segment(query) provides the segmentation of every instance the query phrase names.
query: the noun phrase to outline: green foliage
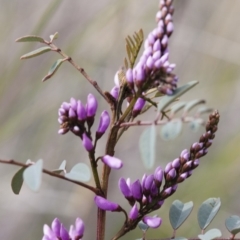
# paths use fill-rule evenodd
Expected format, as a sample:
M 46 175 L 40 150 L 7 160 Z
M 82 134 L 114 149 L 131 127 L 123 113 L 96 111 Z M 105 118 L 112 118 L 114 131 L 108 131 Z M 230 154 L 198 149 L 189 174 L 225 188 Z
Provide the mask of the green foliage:
M 42 80 L 43 81 L 45 81 L 53 76 L 61 65 L 66 59 L 58 59 L 51 67 L 48 73 Z
M 175 139 L 181 132 L 183 124 L 181 119 L 174 119 L 165 124 L 160 130 L 160 135 L 164 141 L 165 139 L 166 141 Z
M 35 57 L 50 51 L 52 50 L 50 46 L 49 48 L 48 46 L 46 47 L 42 47 L 26 54 L 20 57 L 22 58 L 19 59 L 27 59 Z
M 65 174 L 65 177 L 72 180 L 84 182 L 88 182 L 91 178 L 91 173 L 89 168 L 86 164 L 82 163 L 79 163 L 74 166 L 73 167 L 70 171 L 70 172 Z
M 198 81 L 191 81 L 185 85 L 178 88 L 177 88 L 171 96 L 166 96 L 162 97 L 158 105 L 158 111 L 161 112 L 167 107 L 174 101 L 179 97 L 184 94 L 184 93 L 188 91 L 196 85 L 198 84 Z
M 193 208 L 193 202 L 191 201 L 192 202 L 183 203 L 179 200 L 175 200 L 172 204 L 170 208 L 169 215 L 170 222 L 172 226 L 173 229 L 178 229 L 188 217 L 190 214 Z
M 225 225 L 228 230 L 228 231 L 234 235 L 235 235 L 240 232 L 240 217 L 235 215 L 233 215 L 226 219 L 225 224 Z
M 16 38 L 16 42 L 39 42 L 44 43 L 44 39 L 41 37 L 32 35 L 28 35 L 28 36 L 21 37 L 17 39 Z
M 155 162 L 155 154 L 156 136 L 156 127 L 157 126 L 153 125 L 150 127 L 146 128 L 142 134 L 141 135 L 139 143 L 139 147 L 142 160 L 144 165 L 147 169 L 151 169 L 153 166 Z
M 23 183 L 23 173 L 25 169 L 25 167 L 24 167 L 20 169 L 19 169 L 13 177 L 11 183 L 11 187 L 13 192 L 17 195 L 19 194 Z
M 41 159 L 34 164 L 25 169 L 23 173 L 23 177 L 24 181 L 29 188 L 33 191 L 38 191 L 41 185 L 42 178 L 42 174 L 43 160 Z
M 216 215 L 221 206 L 221 202 L 219 198 L 210 198 L 203 202 L 199 209 L 198 214 L 198 221 L 199 225 L 202 230 L 206 229 L 208 225 L 209 225 Z
M 198 235 L 199 239 L 204 240 L 210 240 L 218 238 L 222 236 L 221 231 L 218 229 L 212 229 L 208 231 L 204 234 L 202 234 Z

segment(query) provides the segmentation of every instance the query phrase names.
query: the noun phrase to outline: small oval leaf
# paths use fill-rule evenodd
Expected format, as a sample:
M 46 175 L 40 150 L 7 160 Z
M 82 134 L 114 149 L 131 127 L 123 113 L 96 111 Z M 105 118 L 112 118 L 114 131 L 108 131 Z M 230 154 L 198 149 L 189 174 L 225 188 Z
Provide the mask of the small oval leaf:
M 193 108 L 197 105 L 206 103 L 206 101 L 202 99 L 195 99 L 197 100 L 193 100 L 189 102 L 188 102 L 184 108 L 183 113 L 183 115 L 185 115 Z
M 141 220 L 138 224 L 138 227 L 144 232 L 146 232 L 149 228 L 150 227 Z
M 70 179 L 73 180 L 82 182 L 86 182 L 90 180 L 91 178 L 91 173 L 89 168 L 86 164 L 82 163 L 79 163 L 74 166 L 73 167 L 70 172 L 65 174 L 65 177 Z
M 204 119 L 197 118 L 193 120 L 189 123 L 189 125 L 191 130 L 195 132 L 197 132 L 201 126 L 203 126 L 204 121 L 202 120 Z
M 62 172 L 65 172 L 66 170 L 66 160 L 63 160 L 63 161 L 59 167 L 60 168 L 52 170 L 52 172 L 59 174 Z
M 206 229 L 206 228 L 211 222 L 213 220 L 217 213 L 220 208 L 221 204 L 220 198 L 210 198 L 203 202 L 198 211 L 198 221 L 199 225 L 202 230 Z
M 200 115 L 205 113 L 209 113 L 213 112 L 214 109 L 206 106 L 203 106 L 199 107 L 196 113 L 196 114 Z
M 155 125 L 151 125 L 153 126 L 146 128 L 143 132 L 140 137 L 139 146 L 141 157 L 144 165 L 147 169 L 151 169 L 153 166 L 155 162 L 155 154 L 156 136 L 156 129 Z
M 226 219 L 225 223 L 226 227 L 230 233 L 233 233 L 231 234 L 235 235 L 240 232 L 240 217 L 235 215 L 233 215 Z
M 222 235 L 221 231 L 218 229 L 212 229 L 208 231 L 204 234 L 202 234 L 198 235 L 199 239 L 204 240 L 211 240 L 221 237 Z
M 168 106 L 177 98 L 179 97 L 192 88 L 199 83 L 197 82 L 199 81 L 191 81 L 185 85 L 178 88 L 177 88 L 171 96 L 165 96 L 161 98 L 158 104 L 158 111 L 160 112 L 162 111 Z
M 15 173 L 15 174 L 12 179 L 11 184 L 12 190 L 14 193 L 14 194 L 18 195 L 20 192 L 23 182 L 23 173 L 25 169 L 25 167 L 24 167 L 20 169 Z
M 26 59 L 30 58 L 35 57 L 44 53 L 51 51 L 51 48 L 49 47 L 44 47 L 37 49 L 22 56 L 21 57 L 20 59 Z
M 186 102 L 177 102 L 177 103 L 171 106 L 171 114 L 172 116 L 180 110 L 186 105 Z
M 43 160 L 41 159 L 34 164 L 26 168 L 23 173 L 23 177 L 24 181 L 27 185 L 32 191 L 38 191 L 41 185 L 42 175 Z
M 50 35 L 50 40 L 51 42 L 56 39 L 58 38 L 58 32 L 57 32 L 52 35 Z
M 38 36 L 32 35 L 27 35 L 29 36 L 24 36 L 17 39 L 16 38 L 16 42 L 39 42 L 44 43 L 44 39 Z
M 170 222 L 172 226 L 173 229 L 175 230 L 179 228 L 187 218 L 190 214 L 193 208 L 193 203 L 192 201 L 185 203 L 185 204 L 178 200 L 175 200 L 172 204 L 170 208 L 169 215 Z
M 58 59 L 51 67 L 48 73 L 42 80 L 43 81 L 45 81 L 53 76 L 58 69 L 65 60 L 66 59 Z
M 162 127 L 160 131 L 161 138 L 166 141 L 175 139 L 181 133 L 182 127 L 182 123 L 181 119 L 175 119 L 177 120 L 173 120 L 167 123 L 163 126 Z
M 174 240 L 189 240 L 187 238 L 183 237 L 178 237 L 174 238 Z

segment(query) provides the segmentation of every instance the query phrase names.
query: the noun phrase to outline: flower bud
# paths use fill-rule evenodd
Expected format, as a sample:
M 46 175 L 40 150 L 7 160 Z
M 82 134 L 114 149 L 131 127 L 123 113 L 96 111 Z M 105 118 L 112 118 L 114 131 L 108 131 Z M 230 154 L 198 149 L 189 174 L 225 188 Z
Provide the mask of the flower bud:
M 109 166 L 109 167 L 114 169 L 118 169 L 122 168 L 123 164 L 121 160 L 115 157 L 108 155 L 106 155 L 101 158 L 102 162 Z
M 96 113 L 98 107 L 98 103 L 97 100 L 94 95 L 90 94 L 89 94 L 87 98 L 87 105 L 86 107 L 87 117 L 94 117 Z
M 129 187 L 124 178 L 120 178 L 119 181 L 119 188 L 122 193 L 126 199 L 131 200 L 133 199 L 132 193 Z
M 119 94 L 119 87 L 118 86 L 114 86 L 110 92 L 110 93 L 117 101 Z
M 157 228 L 161 225 L 162 221 L 162 219 L 158 217 L 154 217 L 146 216 L 143 218 L 143 222 L 149 226 L 151 228 Z
M 101 115 L 99 124 L 97 132 L 97 137 L 99 138 L 104 134 L 108 127 L 110 123 L 110 117 L 107 111 L 103 111 Z
M 133 117 L 135 117 L 140 113 L 143 108 L 145 104 L 145 100 L 142 98 L 138 98 L 133 108 L 133 113 L 132 111 Z
M 142 190 L 141 184 L 139 180 L 136 180 L 136 181 L 132 183 L 131 187 L 131 191 L 133 196 L 137 201 L 141 202 L 142 198 L 143 195 Z
M 130 220 L 135 220 L 138 216 L 138 212 L 139 214 L 136 202 L 130 211 L 129 216 L 128 216 Z
M 94 147 L 90 138 L 84 133 L 82 137 L 82 143 L 85 148 L 88 152 L 92 150 Z
M 114 212 L 121 211 L 121 208 L 117 203 L 111 202 L 104 198 L 99 196 L 95 196 L 94 201 L 95 203 L 98 207 L 99 208 L 106 211 L 110 211 Z
M 134 88 L 133 75 L 133 71 L 130 67 L 126 72 L 126 79 L 129 87 L 132 89 Z
M 86 120 L 86 110 L 84 106 L 79 99 L 77 102 L 77 114 L 78 120 L 82 121 Z
M 161 167 L 159 167 L 161 166 L 157 167 L 154 173 L 154 177 L 156 185 L 158 188 L 160 187 L 162 182 L 163 176 L 163 171 Z

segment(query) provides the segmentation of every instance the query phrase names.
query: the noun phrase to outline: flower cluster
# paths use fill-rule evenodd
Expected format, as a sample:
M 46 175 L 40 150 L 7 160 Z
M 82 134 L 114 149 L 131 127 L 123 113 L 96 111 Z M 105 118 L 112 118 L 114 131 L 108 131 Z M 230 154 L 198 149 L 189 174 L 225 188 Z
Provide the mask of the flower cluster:
M 67 231 L 63 224 L 56 218 L 55 218 L 52 223 L 50 228 L 47 224 L 44 225 L 43 230 L 44 235 L 42 239 L 43 240 L 57 240 L 55 239 L 63 240 L 81 240 L 83 236 L 85 227 L 83 221 L 79 218 L 77 218 L 75 222 L 75 226 L 71 225 L 69 231 Z
M 148 90 L 152 88 L 157 88 L 158 91 L 164 94 L 171 95 L 177 87 L 178 78 L 173 72 L 175 68 L 175 64 L 171 64 L 169 61 L 169 51 L 168 47 L 169 39 L 174 29 L 172 20 L 172 16 L 174 12 L 174 9 L 172 4 L 173 0 L 161 0 L 159 6 L 159 10 L 156 15 L 157 27 L 151 32 L 149 34 L 144 44 L 144 49 L 143 53 L 135 67 L 126 69 L 125 76 L 125 80 L 127 84 L 128 88 L 126 95 L 129 102 L 132 98 L 132 95 L 139 90 L 142 95 Z M 114 80 L 116 86 L 110 91 L 111 95 L 117 100 L 119 96 L 120 87 L 122 84 L 120 80 L 121 70 L 116 73 Z M 137 116 L 143 108 L 145 104 L 145 100 L 141 97 L 139 97 L 134 107 L 133 113 L 133 117 Z
M 58 116 L 58 121 L 61 125 L 60 126 L 59 134 L 65 134 L 69 131 L 73 132 L 73 133 L 81 138 L 83 142 L 83 145 L 87 151 L 91 151 L 94 147 L 92 141 L 91 132 L 90 130 L 94 122 L 95 115 L 98 107 L 98 103 L 96 98 L 90 93 L 87 98 L 87 103 L 85 107 L 81 101 L 71 98 L 69 103 L 67 102 L 63 102 L 58 112 L 59 118 Z M 103 111 L 100 117 L 99 125 L 96 134 L 96 139 L 99 139 L 104 134 L 108 127 L 110 123 L 110 117 L 107 111 Z
M 206 125 L 206 132 L 200 137 L 199 141 L 191 145 L 189 152 L 187 149 L 183 150 L 178 158 L 167 164 L 164 171 L 160 166 L 156 168 L 153 174 L 148 175 L 144 174 L 141 181 L 137 180 L 131 183 L 129 179 L 120 178 L 119 183 L 119 189 L 132 207 L 131 211 L 128 215 L 128 225 L 132 222 L 136 223 L 142 219 L 145 223 L 151 227 L 146 221 L 146 218 L 148 218 L 148 222 L 153 223 L 150 219 L 144 215 L 158 209 L 163 205 L 165 199 L 172 195 L 176 191 L 178 184 L 184 181 L 184 180 L 192 175 L 192 171 L 199 165 L 199 158 L 207 154 L 208 149 L 211 145 L 218 127 L 217 127 L 219 120 L 219 113 L 216 111 L 209 116 L 209 120 Z M 95 198 L 95 202 L 98 207 L 107 211 L 123 211 L 121 207 L 116 203 L 111 202 L 104 198 L 97 196 Z M 155 223 L 159 220 L 154 219 Z

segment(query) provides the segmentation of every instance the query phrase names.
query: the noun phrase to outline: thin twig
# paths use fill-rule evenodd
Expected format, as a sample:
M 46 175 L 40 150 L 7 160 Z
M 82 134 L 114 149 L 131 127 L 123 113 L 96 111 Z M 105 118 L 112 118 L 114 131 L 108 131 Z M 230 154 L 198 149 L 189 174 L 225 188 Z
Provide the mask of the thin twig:
M 52 48 L 52 51 L 58 52 L 59 54 L 65 58 L 67 58 L 67 61 L 75 67 L 87 80 L 100 94 L 109 104 L 111 104 L 109 100 L 105 95 L 101 88 L 99 86 L 97 82 L 90 78 L 90 77 L 85 71 L 83 68 L 78 66 L 73 59 L 66 54 L 59 48 L 54 44 L 50 42 L 46 41 L 43 42 Z
M 87 184 L 77 181 L 69 179 L 62 175 L 54 173 L 54 172 L 44 169 L 42 169 L 42 172 L 51 176 L 54 177 L 62 179 L 76 184 L 90 190 L 96 194 L 98 195 L 100 194 L 101 196 L 101 192 L 98 189 L 91 186 Z M 0 158 L 0 163 L 12 165 L 23 167 L 27 168 L 28 167 L 32 165 L 30 164 L 31 165 L 15 161 L 16 160 L 1 160 Z

